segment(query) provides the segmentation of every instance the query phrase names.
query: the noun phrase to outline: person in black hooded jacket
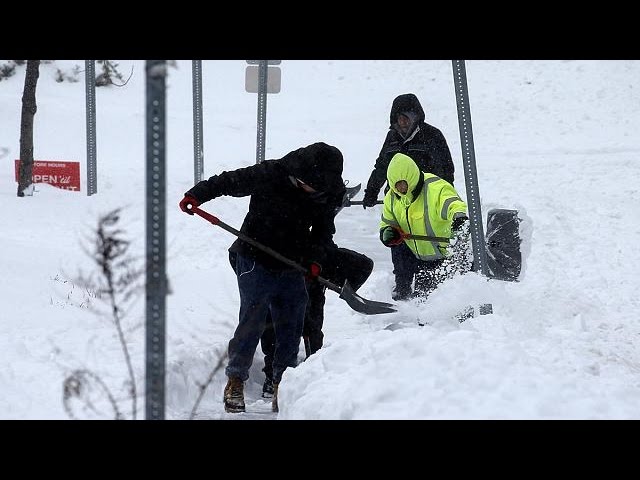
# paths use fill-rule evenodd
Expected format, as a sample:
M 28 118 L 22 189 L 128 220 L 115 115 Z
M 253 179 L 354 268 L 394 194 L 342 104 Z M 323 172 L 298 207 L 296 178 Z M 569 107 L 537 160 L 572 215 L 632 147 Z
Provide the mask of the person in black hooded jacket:
M 336 147 L 320 142 L 293 151 L 279 159 L 267 160 L 255 165 L 215 175 L 191 188 L 180 203 L 180 209 L 192 215 L 192 208 L 223 195 L 239 197 L 251 195 L 249 210 L 240 229 L 241 232 L 293 261 L 310 267 L 308 275 L 319 275 L 326 249 L 333 245 L 332 238 L 335 232 L 334 216 L 344 191 L 342 154 Z M 228 250 L 235 255 L 235 266 L 240 294 L 239 323 L 228 346 L 228 364 L 225 370 L 228 380 L 224 393 L 225 411 L 230 412 L 245 412 L 244 388 L 258 343 L 265 327 L 267 312 L 271 314 L 276 340 L 273 364 L 273 379 L 274 385 L 273 410 L 277 411 L 277 388 L 285 368 L 296 366 L 308 296 L 305 286 L 305 276 L 279 260 L 237 238 Z
M 350 249 L 337 247 L 333 242 L 326 248 L 322 268 L 322 277 L 337 285 L 341 286 L 348 282 L 353 291 L 357 291 L 366 281 L 372 272 L 374 265 L 374 261 L 365 255 Z M 327 287 L 313 278 L 307 278 L 306 285 L 309 298 L 306 309 L 304 322 L 303 335 L 306 358 L 318 351 L 323 345 L 324 335 L 323 331 L 325 296 Z M 265 377 L 262 397 L 267 398 L 272 398 L 274 392 L 273 383 L 273 363 L 276 341 L 271 316 L 267 315 L 266 327 L 260 339 L 261 347 L 264 354 L 264 369 Z M 230 252 L 230 261 L 233 267 L 235 263 L 234 254 Z M 338 207 L 335 212 L 336 216 L 342 207 Z M 346 188 L 344 188 L 344 197 L 348 203 L 346 195 Z
M 425 113 L 417 97 L 411 93 L 398 95 L 393 101 L 390 116 L 390 126 L 382 147 L 366 186 L 363 207 L 371 207 L 375 205 L 379 193 L 387 178 L 387 169 L 392 157 L 397 153 L 404 153 L 414 160 L 422 172 L 432 173 L 454 185 L 454 165 L 448 145 L 441 131 L 435 127 L 425 122 Z
M 454 165 L 448 145 L 441 131 L 425 122 L 425 113 L 416 95 L 409 93 L 397 96 L 393 101 L 390 116 L 390 127 L 366 187 L 363 202 L 364 209 L 376 205 L 378 195 L 387 178 L 387 168 L 393 156 L 398 153 L 406 154 L 413 159 L 421 171 L 434 174 L 454 185 Z M 417 266 L 415 257 L 404 243 L 391 247 L 392 262 L 394 266 L 395 286 L 392 296 L 393 300 L 403 300 L 409 298 L 412 293 L 411 287 Z

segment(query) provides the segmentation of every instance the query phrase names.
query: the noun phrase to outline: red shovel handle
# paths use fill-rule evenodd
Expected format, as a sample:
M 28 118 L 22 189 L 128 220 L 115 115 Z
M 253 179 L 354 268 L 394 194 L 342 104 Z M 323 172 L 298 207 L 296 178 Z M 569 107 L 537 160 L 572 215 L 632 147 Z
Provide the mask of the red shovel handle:
M 346 280 L 342 288 L 319 275 L 314 277 L 319 282 L 335 292 L 340 294 L 340 298 L 345 300 L 355 311 L 369 315 L 374 314 L 395 312 L 394 305 L 383 302 L 377 302 L 365 299 L 356 294 Z M 297 263 L 287 258 L 270 248 L 258 242 L 252 238 L 230 226 L 213 215 L 194 206 L 191 211 L 214 225 L 219 227 L 233 234 L 243 241 L 261 250 L 304 274 L 308 274 L 308 269 Z
M 198 208 L 199 207 L 194 207 L 190 210 L 194 213 L 200 216 L 214 225 L 217 225 L 221 222 L 218 218 L 211 214 L 205 211 Z

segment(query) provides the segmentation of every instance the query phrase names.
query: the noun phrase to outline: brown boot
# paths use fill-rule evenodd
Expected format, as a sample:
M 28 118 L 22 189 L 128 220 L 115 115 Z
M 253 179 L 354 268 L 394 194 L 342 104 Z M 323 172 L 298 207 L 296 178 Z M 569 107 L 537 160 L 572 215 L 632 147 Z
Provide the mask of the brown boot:
M 279 384 L 275 383 L 273 385 L 272 412 L 276 412 L 275 413 L 279 412 L 278 403 L 278 388 Z
M 225 411 L 229 413 L 234 413 L 245 412 L 245 406 L 243 390 L 244 382 L 239 378 L 230 376 L 224 390 L 224 403 Z

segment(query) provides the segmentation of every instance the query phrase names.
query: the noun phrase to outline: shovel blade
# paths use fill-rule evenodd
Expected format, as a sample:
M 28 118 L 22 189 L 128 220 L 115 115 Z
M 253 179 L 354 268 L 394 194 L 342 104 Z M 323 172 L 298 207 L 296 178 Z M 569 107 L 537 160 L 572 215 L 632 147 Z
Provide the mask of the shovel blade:
M 349 284 L 346 280 L 340 292 L 340 298 L 346 301 L 351 308 L 356 311 L 364 314 L 371 315 L 396 312 L 395 305 L 388 303 L 368 300 L 358 295 Z

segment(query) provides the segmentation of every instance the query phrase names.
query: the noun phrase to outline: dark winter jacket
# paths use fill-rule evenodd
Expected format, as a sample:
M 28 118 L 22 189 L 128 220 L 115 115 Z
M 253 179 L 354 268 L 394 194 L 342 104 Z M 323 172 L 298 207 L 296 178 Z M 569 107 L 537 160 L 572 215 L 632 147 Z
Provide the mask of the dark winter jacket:
M 324 143 L 318 143 L 290 152 L 281 159 L 267 160 L 252 166 L 222 173 L 200 182 L 187 192 L 202 203 L 223 195 L 238 197 L 251 195 L 248 212 L 240 229 L 241 232 L 295 262 L 306 264 L 312 261 L 322 264 L 325 250 L 333 246 L 332 236 L 335 232 L 334 217 L 336 207 L 342 200 L 345 188 L 342 178 L 343 158 L 339 149 Z M 287 265 L 238 238 L 228 250 L 254 259 L 267 268 L 275 270 L 290 269 Z M 319 199 L 314 198 L 295 183 L 295 177 L 320 192 L 326 192 Z
M 382 186 L 385 184 L 387 176 L 387 168 L 393 156 L 397 153 L 403 153 L 411 157 L 416 163 L 421 171 L 434 174 L 452 184 L 454 180 L 454 166 L 449 148 L 441 131 L 425 122 L 425 113 L 417 97 L 413 94 L 403 94 L 394 99 L 390 114 L 390 127 L 381 150 L 367 184 L 365 191 L 365 198 L 376 199 Z M 397 118 L 399 113 L 413 112 L 415 121 L 406 137 L 402 137 L 397 128 Z

